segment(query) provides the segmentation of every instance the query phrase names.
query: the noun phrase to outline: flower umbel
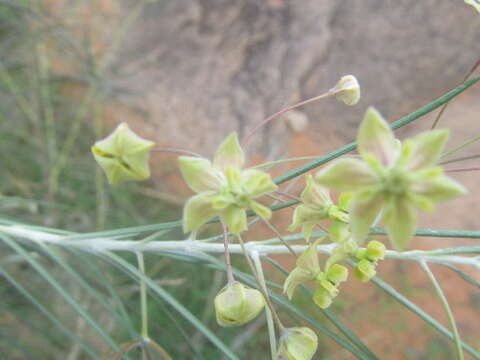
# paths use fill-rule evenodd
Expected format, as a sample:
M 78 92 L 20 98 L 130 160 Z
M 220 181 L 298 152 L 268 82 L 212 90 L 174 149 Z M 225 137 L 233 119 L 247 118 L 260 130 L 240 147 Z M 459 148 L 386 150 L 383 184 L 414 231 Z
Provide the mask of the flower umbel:
M 318 346 L 318 338 L 314 331 L 306 327 L 294 327 L 284 329 L 280 339 L 279 345 L 276 357 L 277 360 L 311 360 L 316 351 Z
M 155 146 L 154 142 L 141 138 L 130 129 L 126 123 L 121 123 L 109 136 L 102 140 L 97 141 L 91 148 L 93 154 L 97 162 L 104 171 L 110 184 L 116 184 L 130 180 L 142 180 L 147 179 L 150 175 L 149 162 L 149 152 Z
M 250 208 L 260 217 L 267 219 L 271 217 L 271 210 L 253 199 L 276 190 L 277 186 L 273 182 L 269 174 L 255 169 L 242 169 L 245 160 L 243 151 L 240 147 L 236 133 L 231 133 L 219 147 L 214 156 L 213 164 L 208 159 L 183 156 L 179 158 L 180 169 L 185 180 L 191 189 L 198 194 L 188 200 L 184 208 L 184 219 L 183 226 L 185 232 L 195 231 L 209 220 L 215 216 L 220 216 L 222 222 L 227 225 L 230 231 L 236 235 L 247 229 L 247 222 L 246 209 Z
M 441 167 L 435 165 L 448 138 L 448 130 L 435 130 L 423 133 L 401 142 L 395 138 L 390 128 L 378 111 L 369 107 L 362 122 L 357 136 L 358 150 L 363 160 L 347 158 L 336 161 L 318 173 L 315 178 L 317 182 L 329 188 L 341 191 L 348 191 L 352 193 L 352 199 L 349 207 L 351 228 L 354 239 L 360 244 L 364 242 L 368 234 L 370 227 L 379 214 L 383 211 L 383 219 L 391 244 L 398 249 L 405 249 L 416 228 L 417 209 L 432 211 L 437 203 L 451 199 L 465 193 L 465 189 L 460 185 L 445 175 Z
M 217 321 L 219 325 L 226 327 L 242 325 L 254 319 L 263 309 L 265 305 L 265 300 L 260 291 L 248 287 L 238 282 L 234 282 L 226 285 L 215 298 L 214 302 Z

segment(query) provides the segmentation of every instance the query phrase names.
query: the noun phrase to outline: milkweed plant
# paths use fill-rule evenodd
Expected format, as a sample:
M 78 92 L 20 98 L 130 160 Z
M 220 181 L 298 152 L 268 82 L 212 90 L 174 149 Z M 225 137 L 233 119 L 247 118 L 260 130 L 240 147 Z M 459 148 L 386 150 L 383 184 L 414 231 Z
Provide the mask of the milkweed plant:
M 245 137 L 242 145 L 236 132 L 230 133 L 218 147 L 211 160 L 198 155 L 178 157 L 178 167 L 186 183 L 195 194 L 185 202 L 183 213 L 183 230 L 188 235 L 185 241 L 194 247 L 199 232 L 206 223 L 219 222 L 223 228 L 225 267 L 228 277 L 227 282 L 214 299 L 213 304 L 218 324 L 224 327 L 243 326 L 265 311 L 271 321 L 269 329 L 271 342 L 277 344 L 272 351 L 272 358 L 284 360 L 308 360 L 313 358 L 318 346 L 317 334 L 310 328 L 302 326 L 286 327 L 274 305 L 271 293 L 266 286 L 263 272 L 257 260 L 262 250 L 243 242 L 242 235 L 249 230 L 248 217 L 256 217 L 267 224 L 285 249 L 295 258 L 295 267 L 290 271 L 283 284 L 283 292 L 290 301 L 301 284 L 315 285 L 312 300 L 321 309 L 327 309 L 340 294 L 342 284 L 354 278 L 367 283 L 377 274 L 378 263 L 390 252 L 399 256 L 409 249 L 410 242 L 416 231 L 418 212 L 434 212 L 436 204 L 464 195 L 468 191 L 446 172 L 439 162 L 449 137 L 449 129 L 433 129 L 403 140 L 397 139 L 392 128 L 377 109 L 369 106 L 360 124 L 356 140 L 358 155 L 346 155 L 331 161 L 325 167 L 305 175 L 305 186 L 299 197 L 279 190 L 280 181 L 273 179 L 264 166 L 248 167 L 244 150 L 255 133 L 276 116 L 269 118 Z M 131 180 L 142 180 L 149 177 L 149 154 L 154 148 L 154 143 L 138 136 L 123 122 L 106 138 L 95 143 L 91 151 L 112 185 Z M 288 204 L 294 208 L 291 223 L 286 230 L 293 232 L 300 229 L 305 246 L 294 246 L 269 222 L 276 207 L 265 205 L 265 199 L 272 198 L 285 202 L 284 197 L 295 200 Z M 356 105 L 360 98 L 360 85 L 354 76 L 346 75 L 327 93 L 310 100 L 332 97 L 349 106 Z M 230 260 L 231 249 L 237 242 L 246 258 L 256 284 L 247 284 L 235 277 Z M 372 238 L 372 231 L 376 225 L 383 225 L 388 239 L 386 244 Z M 320 259 L 319 250 L 328 248 L 328 258 Z

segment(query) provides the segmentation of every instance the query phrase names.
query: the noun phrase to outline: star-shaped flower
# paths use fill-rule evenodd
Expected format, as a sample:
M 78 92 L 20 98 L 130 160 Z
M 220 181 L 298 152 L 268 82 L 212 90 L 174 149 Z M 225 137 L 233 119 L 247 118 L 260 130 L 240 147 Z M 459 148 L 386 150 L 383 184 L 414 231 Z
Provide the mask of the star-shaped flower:
M 393 246 L 398 249 L 404 249 L 415 231 L 417 222 L 417 209 L 432 211 L 437 203 L 451 199 L 465 193 L 465 189 L 460 185 L 445 175 L 441 167 L 435 165 L 440 156 L 449 134 L 447 130 L 435 130 L 426 132 L 401 142 L 395 138 L 393 132 L 378 111 L 369 107 L 362 122 L 357 136 L 358 150 L 363 159 L 346 158 L 338 160 L 319 172 L 315 178 L 318 183 L 335 190 L 352 192 L 352 199 L 349 208 L 351 229 L 355 240 L 360 244 L 364 242 L 372 224 L 379 214 L 383 213 L 384 224 Z
M 213 163 L 204 158 L 186 157 L 179 157 L 179 163 L 180 169 L 185 180 L 191 189 L 197 193 L 186 202 L 184 209 L 183 226 L 185 232 L 195 231 L 209 220 L 216 216 L 220 216 L 222 222 L 227 225 L 232 233 L 237 234 L 247 229 L 247 220 L 246 209 L 251 209 L 260 217 L 267 219 L 271 217 L 271 210 L 253 199 L 278 189 L 269 174 L 255 169 L 248 169 L 242 170 L 245 160 L 244 154 L 239 144 L 237 134 L 232 132 L 219 147 L 214 156 Z
M 121 123 L 109 136 L 102 140 L 97 141 L 91 148 L 93 154 L 97 162 L 104 171 L 110 184 L 116 184 L 130 180 L 143 180 L 150 177 L 149 160 L 149 152 L 154 147 L 155 143 L 140 137 L 131 130 L 126 123 Z

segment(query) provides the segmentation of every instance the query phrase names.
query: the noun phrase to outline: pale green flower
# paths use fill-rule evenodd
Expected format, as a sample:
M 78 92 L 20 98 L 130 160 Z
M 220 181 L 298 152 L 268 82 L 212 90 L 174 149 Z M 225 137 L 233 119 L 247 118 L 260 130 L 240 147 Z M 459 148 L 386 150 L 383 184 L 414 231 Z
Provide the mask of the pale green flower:
M 215 298 L 214 303 L 216 316 L 218 324 L 225 327 L 242 325 L 254 319 L 263 309 L 265 305 L 265 300 L 260 291 L 248 287 L 238 282 L 234 282 L 224 287 Z
M 149 153 L 154 146 L 154 142 L 141 138 L 130 129 L 126 123 L 121 123 L 109 136 L 102 140 L 96 142 L 91 149 L 96 161 L 104 171 L 110 184 L 116 184 L 130 180 L 143 180 L 150 177 L 149 160 Z
M 318 338 L 314 331 L 306 327 L 294 327 L 292 328 L 288 328 L 283 330 L 279 343 L 279 345 L 276 356 L 276 360 L 311 360 L 317 350 L 318 344 Z
M 480 2 L 479 2 L 476 0 L 464 0 L 466 4 L 471 5 L 473 7 L 480 13 Z
M 184 208 L 183 227 L 185 232 L 195 231 L 209 220 L 215 216 L 220 216 L 222 222 L 227 225 L 231 232 L 237 234 L 247 229 L 247 220 L 246 209 L 251 209 L 260 217 L 267 219 L 271 217 L 271 210 L 254 199 L 277 189 L 269 174 L 255 169 L 242 169 L 245 160 L 243 151 L 240 147 L 236 133 L 231 133 L 219 147 L 214 156 L 213 164 L 208 159 L 184 156 L 179 158 L 179 167 L 186 182 L 197 194 L 188 200 Z
M 314 244 L 310 245 L 299 257 L 296 262 L 296 266 L 285 280 L 283 290 L 291 300 L 296 288 L 305 282 L 312 281 L 316 282 L 318 286 L 313 298 L 315 302 L 319 307 L 324 308 L 328 307 L 332 302 L 333 298 L 337 296 L 339 291 L 338 288 L 341 282 L 346 281 L 348 275 L 348 271 L 343 265 L 335 264 L 328 266 L 325 272 L 321 271 L 318 259 L 317 248 L 319 241 L 318 239 Z
M 373 240 L 368 243 L 367 248 L 363 249 L 358 249 L 355 256 L 358 262 L 354 270 L 354 275 L 360 280 L 364 282 L 369 281 L 372 277 L 376 275 L 376 268 L 378 261 L 383 259 L 385 256 L 385 246 L 381 243 L 377 241 Z
M 336 221 L 344 222 L 348 222 L 348 214 L 339 206 L 334 205 L 330 197 L 329 190 L 326 188 L 316 183 L 311 175 L 306 175 L 306 185 L 301 194 L 301 199 L 303 204 L 296 207 L 293 216 L 292 223 L 288 228 L 289 231 L 293 231 L 300 226 L 302 227 L 302 234 L 308 242 L 315 226 L 319 225 L 322 220 L 329 219 Z
M 390 128 L 377 110 L 369 107 L 362 122 L 357 136 L 358 150 L 363 159 L 346 158 L 335 161 L 316 175 L 316 181 L 326 187 L 340 191 L 347 191 L 353 193 L 349 208 L 351 229 L 354 238 L 360 245 L 364 242 L 372 224 L 382 210 L 384 223 L 393 246 L 398 249 L 404 249 L 416 229 L 417 209 L 433 210 L 436 203 L 451 199 L 465 193 L 465 188 L 443 174 L 442 168 L 435 165 L 448 138 L 448 130 L 435 130 L 426 132 L 406 140 L 402 143 L 395 138 Z

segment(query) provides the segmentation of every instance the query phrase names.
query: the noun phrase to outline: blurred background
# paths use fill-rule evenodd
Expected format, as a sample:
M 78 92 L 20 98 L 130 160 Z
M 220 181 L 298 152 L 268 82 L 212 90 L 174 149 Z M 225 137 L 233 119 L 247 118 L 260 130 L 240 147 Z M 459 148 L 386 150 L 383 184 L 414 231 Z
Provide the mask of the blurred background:
M 378 108 L 391 123 L 458 85 L 480 56 L 480 15 L 462 1 L 438 0 L 291 1 L 287 0 L 0 0 L 0 217 L 79 233 L 179 220 L 183 203 L 191 194 L 180 178 L 174 156 L 154 153 L 151 164 L 153 177 L 146 182 L 109 187 L 90 154 L 90 146 L 121 122 L 127 122 L 136 132 L 162 146 L 188 149 L 209 157 L 228 132 L 237 131 L 241 137 L 262 119 L 286 106 L 327 91 L 345 74 L 355 74 L 362 88 L 362 100 L 355 106 L 347 107 L 330 98 L 287 113 L 256 135 L 248 151 L 250 164 L 287 157 L 321 155 L 353 140 L 363 113 L 370 104 Z M 332 309 L 381 359 L 451 359 L 455 356 L 451 343 L 378 289 L 352 280 L 344 286 Z M 242 358 L 268 359 L 269 347 L 264 316 L 242 330 L 217 327 L 211 301 L 225 281 L 223 273 L 151 254 L 146 258 L 148 274 L 222 338 Z M 92 359 L 65 337 L 61 330 L 48 321 L 12 283 L 3 280 L 0 286 L 0 359 Z M 168 306 L 155 303 L 149 308 L 153 337 L 176 359 L 223 359 L 219 351 Z M 52 293 L 26 263 L 16 262 L 7 246 L 0 245 L 2 266 L 70 328 L 103 354 L 109 350 L 65 302 Z M 480 351 L 480 296 L 476 288 L 445 268 L 434 268 L 448 296 L 463 339 Z M 421 218 L 420 227 L 479 230 L 479 173 L 460 173 L 455 177 L 471 191 L 467 196 L 439 207 L 438 212 Z M 401 292 L 447 326 L 445 315 L 425 275 L 413 264 L 385 261 L 378 271 Z M 453 129 L 449 149 L 480 133 L 480 87 L 476 85 L 453 101 L 439 125 Z M 138 326 L 138 287 L 114 268 L 90 259 L 115 290 Z M 127 331 L 109 320 L 88 296 L 69 284 L 68 277 L 46 260 L 56 278 L 122 342 L 129 342 Z M 320 337 L 318 359 L 352 359 L 352 355 L 326 337 Z M 476 243 L 472 240 L 423 238 L 414 240 L 411 247 L 423 249 Z M 431 127 L 435 113 L 397 132 L 401 138 Z M 306 296 L 293 299 L 321 322 L 327 322 Z M 277 212 L 273 221 L 284 229 L 290 220 L 291 210 Z M 257 224 L 247 236 L 257 240 L 274 236 Z M 78 271 L 87 271 L 78 256 L 71 254 L 71 261 Z M 478 143 L 463 151 L 465 156 L 479 153 L 480 147 Z M 277 167 L 273 172 L 276 176 L 301 163 Z M 271 268 L 268 277 L 282 283 L 283 276 Z M 286 267 L 293 265 L 290 258 L 277 258 Z M 175 239 L 184 238 L 180 231 L 168 235 Z M 241 259 L 234 259 L 237 266 L 247 269 Z M 303 186 L 300 182 L 291 191 L 297 194 Z M 472 160 L 460 166 L 474 166 L 479 160 Z M 287 313 L 292 324 L 302 323 Z M 478 280 L 480 274 L 463 269 Z

